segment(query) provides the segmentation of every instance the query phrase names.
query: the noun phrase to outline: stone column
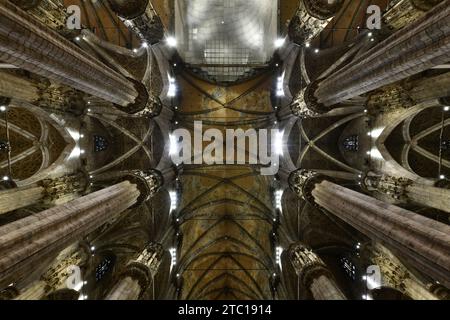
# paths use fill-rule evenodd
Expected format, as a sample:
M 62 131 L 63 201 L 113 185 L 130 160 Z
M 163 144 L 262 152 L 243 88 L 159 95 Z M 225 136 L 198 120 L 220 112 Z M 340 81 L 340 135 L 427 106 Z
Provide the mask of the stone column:
M 289 253 L 292 264 L 303 285 L 310 290 L 315 300 L 346 300 L 346 298 L 340 290 L 333 279 L 333 278 L 322 259 L 305 246 L 302 244 L 293 244 L 289 249 Z
M 302 45 L 309 41 L 319 34 L 325 28 L 335 15 L 341 8 L 344 1 L 342 0 L 335 0 L 331 1 L 323 0 L 318 1 L 308 0 L 300 0 L 299 7 L 291 21 L 289 27 L 289 36 L 293 42 Z
M 450 202 L 450 189 L 439 188 L 414 182 L 415 181 L 402 177 L 395 177 L 387 175 L 379 175 L 370 172 L 363 178 L 363 185 L 367 191 L 376 191 L 390 197 L 396 201 L 405 202 L 412 202 L 444 211 L 450 213 L 449 200 Z
M 430 10 L 444 0 L 395 0 L 390 2 L 390 6 L 386 12 L 383 16 L 383 23 L 391 30 L 397 30 L 402 28 L 412 23 L 423 16 L 426 12 Z
M 138 205 L 147 200 L 159 190 L 162 180 L 157 171 L 133 172 L 126 176 L 124 181 L 69 202 L 21 219 L 0 227 L 0 286 L 19 281 L 40 261 L 60 251 L 74 242 L 90 233 L 107 222 L 116 218 L 128 208 Z
M 152 243 L 146 247 L 146 248 L 137 259 L 129 262 L 126 268 L 127 269 L 119 281 L 106 298 L 106 300 L 137 300 L 140 296 L 152 282 L 154 277 L 158 270 L 163 254 L 163 248 L 160 244 Z
M 325 113 L 337 107 L 338 104 L 352 98 L 412 76 L 437 65 L 447 63 L 450 59 L 450 0 L 444 0 L 441 4 L 435 7 L 413 23 L 397 32 L 341 69 L 332 74 L 323 80 L 311 83 L 305 90 L 301 109 L 305 108 L 317 114 Z
M 371 197 L 338 185 L 311 171 L 305 170 L 299 170 L 292 173 L 289 179 L 289 184 L 293 191 L 310 203 L 330 212 L 373 240 L 379 242 L 387 247 L 408 264 L 425 273 L 446 286 L 450 286 L 450 226 L 425 217 L 410 211 L 378 200 Z
M 127 112 L 134 113 L 145 109 L 149 95 L 144 85 L 136 81 L 124 77 L 58 34 L 42 23 L 7 1 L 3 1 L 0 5 L 0 18 L 2 22 L 0 26 L 0 60 L 13 65 L 92 95 L 96 96 L 125 108 Z
M 53 179 L 46 179 L 41 181 L 34 185 L 21 187 L 2 191 L 0 191 L 0 215 L 17 209 L 26 207 L 41 202 L 54 203 L 64 197 L 70 196 L 74 197 L 86 188 L 86 180 L 82 175 L 71 175 Z
M 149 0 L 136 0 L 132 1 L 116 0 L 108 0 L 109 3 L 113 11 L 119 16 L 126 26 L 132 30 L 142 39 L 146 40 L 150 44 L 158 43 L 164 36 L 164 27 L 160 19 Z

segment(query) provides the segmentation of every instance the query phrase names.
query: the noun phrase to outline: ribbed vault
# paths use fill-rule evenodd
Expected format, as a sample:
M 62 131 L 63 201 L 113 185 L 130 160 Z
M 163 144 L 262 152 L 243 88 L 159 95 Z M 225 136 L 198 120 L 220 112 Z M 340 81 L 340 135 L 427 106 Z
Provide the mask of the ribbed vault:
M 274 268 L 271 240 L 273 209 L 270 188 L 274 176 L 262 176 L 257 165 L 193 165 L 184 165 L 181 183 L 183 187 L 182 198 L 178 213 L 180 228 L 183 238 L 176 272 L 184 279 L 180 298 L 193 299 L 268 299 L 272 297 L 270 281 Z M 214 126 L 222 130 L 236 128 L 263 127 L 268 121 L 272 112 L 270 96 L 271 75 L 265 75 L 241 84 L 227 87 L 218 87 L 187 74 L 182 74 L 178 79 L 181 86 L 182 95 L 190 97 L 181 101 L 179 112 L 180 125 L 192 130 L 193 120 L 202 120 L 205 127 Z

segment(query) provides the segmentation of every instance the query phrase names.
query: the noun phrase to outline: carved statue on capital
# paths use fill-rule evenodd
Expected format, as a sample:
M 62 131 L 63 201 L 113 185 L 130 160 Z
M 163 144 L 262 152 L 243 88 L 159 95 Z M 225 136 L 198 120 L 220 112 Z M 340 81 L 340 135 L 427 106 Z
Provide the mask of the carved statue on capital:
M 319 183 L 325 179 L 325 177 L 313 171 L 300 169 L 291 173 L 289 177 L 289 186 L 298 196 L 302 198 L 310 204 L 315 205 L 314 197 L 312 195 L 312 191 L 317 183 Z

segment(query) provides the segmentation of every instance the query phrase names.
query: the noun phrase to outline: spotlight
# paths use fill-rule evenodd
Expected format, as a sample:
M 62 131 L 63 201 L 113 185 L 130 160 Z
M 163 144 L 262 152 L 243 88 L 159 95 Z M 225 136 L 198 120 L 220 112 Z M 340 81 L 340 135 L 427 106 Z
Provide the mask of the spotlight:
M 0 112 L 5 112 L 7 110 L 6 106 L 0 106 Z
M 167 45 L 171 47 L 175 47 L 177 46 L 177 42 L 176 38 L 175 38 L 171 36 L 166 38 Z
M 314 51 L 315 53 L 319 53 L 319 49 L 315 49 Z
M 445 106 L 443 109 L 445 112 L 450 111 L 450 106 Z
M 305 45 L 305 47 L 309 48 L 310 47 L 310 43 L 308 41 Z
M 280 39 L 276 39 L 274 43 L 275 47 L 278 48 L 282 47 L 285 43 L 285 38 L 278 38 Z
M 5 176 L 1 179 L 4 181 L 8 181 L 11 179 L 7 176 Z

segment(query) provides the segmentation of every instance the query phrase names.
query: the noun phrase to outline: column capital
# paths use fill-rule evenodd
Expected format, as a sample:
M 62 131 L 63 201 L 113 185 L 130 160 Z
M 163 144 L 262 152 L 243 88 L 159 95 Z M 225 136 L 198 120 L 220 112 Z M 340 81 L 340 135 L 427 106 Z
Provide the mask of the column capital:
M 55 109 L 59 109 L 64 111 L 69 108 L 76 111 L 81 112 L 86 105 L 84 99 L 84 93 L 67 86 L 50 82 L 48 79 L 41 78 L 39 81 L 32 81 L 35 83 L 38 90 L 38 94 L 39 98 L 36 102 L 36 104 L 42 107 Z
M 122 277 L 130 277 L 138 282 L 143 292 L 148 287 L 152 280 L 152 279 L 157 272 L 161 262 L 164 251 L 162 245 L 158 243 L 150 243 L 139 256 L 136 260 L 130 261 L 127 266 L 127 270 L 122 274 Z
M 86 189 L 88 178 L 81 173 L 77 174 L 59 177 L 54 179 L 46 179 L 42 180 L 37 183 L 40 186 L 44 188 L 43 195 L 43 200 L 47 202 L 51 202 L 56 200 L 62 197 L 62 196 L 83 191 Z
M 164 180 L 163 175 L 159 171 L 155 169 L 150 170 L 142 171 L 137 170 L 127 173 L 124 178 L 132 183 L 136 184 L 139 191 L 140 195 L 136 203 L 136 207 L 137 206 L 148 200 L 155 195 L 164 184 Z
M 150 95 L 148 99 L 147 103 L 144 109 L 136 114 L 147 117 L 152 117 L 150 118 L 157 117 L 161 112 L 163 107 L 160 98 L 156 96 Z
M 312 191 L 317 183 L 319 183 L 326 179 L 325 176 L 319 174 L 310 170 L 300 169 L 291 173 L 288 179 L 289 185 L 292 191 L 294 191 L 298 196 L 302 198 L 309 203 L 315 205 L 314 197 L 312 195 Z
M 405 293 L 407 287 L 405 281 L 411 277 L 407 269 L 403 266 L 395 262 L 380 250 L 373 248 L 373 255 L 371 260 L 375 264 L 379 266 L 382 273 L 383 286 L 391 287 L 399 290 Z
M 325 0 L 302 0 L 303 3 L 308 13 L 312 16 L 316 18 L 321 20 L 325 20 L 333 17 L 341 8 L 344 1 L 342 0 L 331 0 L 333 1 Z
M 396 83 L 398 84 L 389 85 L 374 91 L 369 94 L 367 99 L 366 106 L 370 113 L 375 115 L 381 112 L 386 112 L 403 109 L 409 108 L 415 105 L 415 101 L 414 100 L 409 92 L 410 89 L 412 89 L 409 84 L 403 83 Z
M 328 112 L 330 108 L 328 108 L 322 104 L 320 104 L 314 94 L 317 89 L 319 85 L 319 82 L 312 82 L 305 88 L 300 91 L 296 96 L 293 102 L 290 107 L 292 112 L 295 116 L 304 118 L 317 116 Z
M 107 0 L 112 10 L 120 17 L 124 19 L 133 19 L 140 16 L 145 13 L 145 11 L 148 5 L 149 0 Z
M 400 177 L 396 177 L 388 175 L 378 175 L 369 171 L 362 179 L 362 187 L 368 191 L 377 191 L 390 197 L 395 200 L 404 201 L 408 200 L 407 187 L 413 184 L 414 182 L 408 178 Z
M 325 264 L 320 257 L 319 257 L 310 249 L 306 246 L 302 244 L 292 244 L 289 249 L 289 256 L 297 274 L 304 285 L 309 288 L 313 280 L 321 276 L 326 276 L 331 278 L 331 275 Z
M 45 291 L 48 293 L 62 288 L 66 288 L 66 281 L 71 274 L 69 272 L 69 266 L 79 266 L 84 264 L 87 260 L 87 256 L 82 252 L 77 251 L 53 265 L 41 276 L 41 280 L 44 281 L 46 286 Z

